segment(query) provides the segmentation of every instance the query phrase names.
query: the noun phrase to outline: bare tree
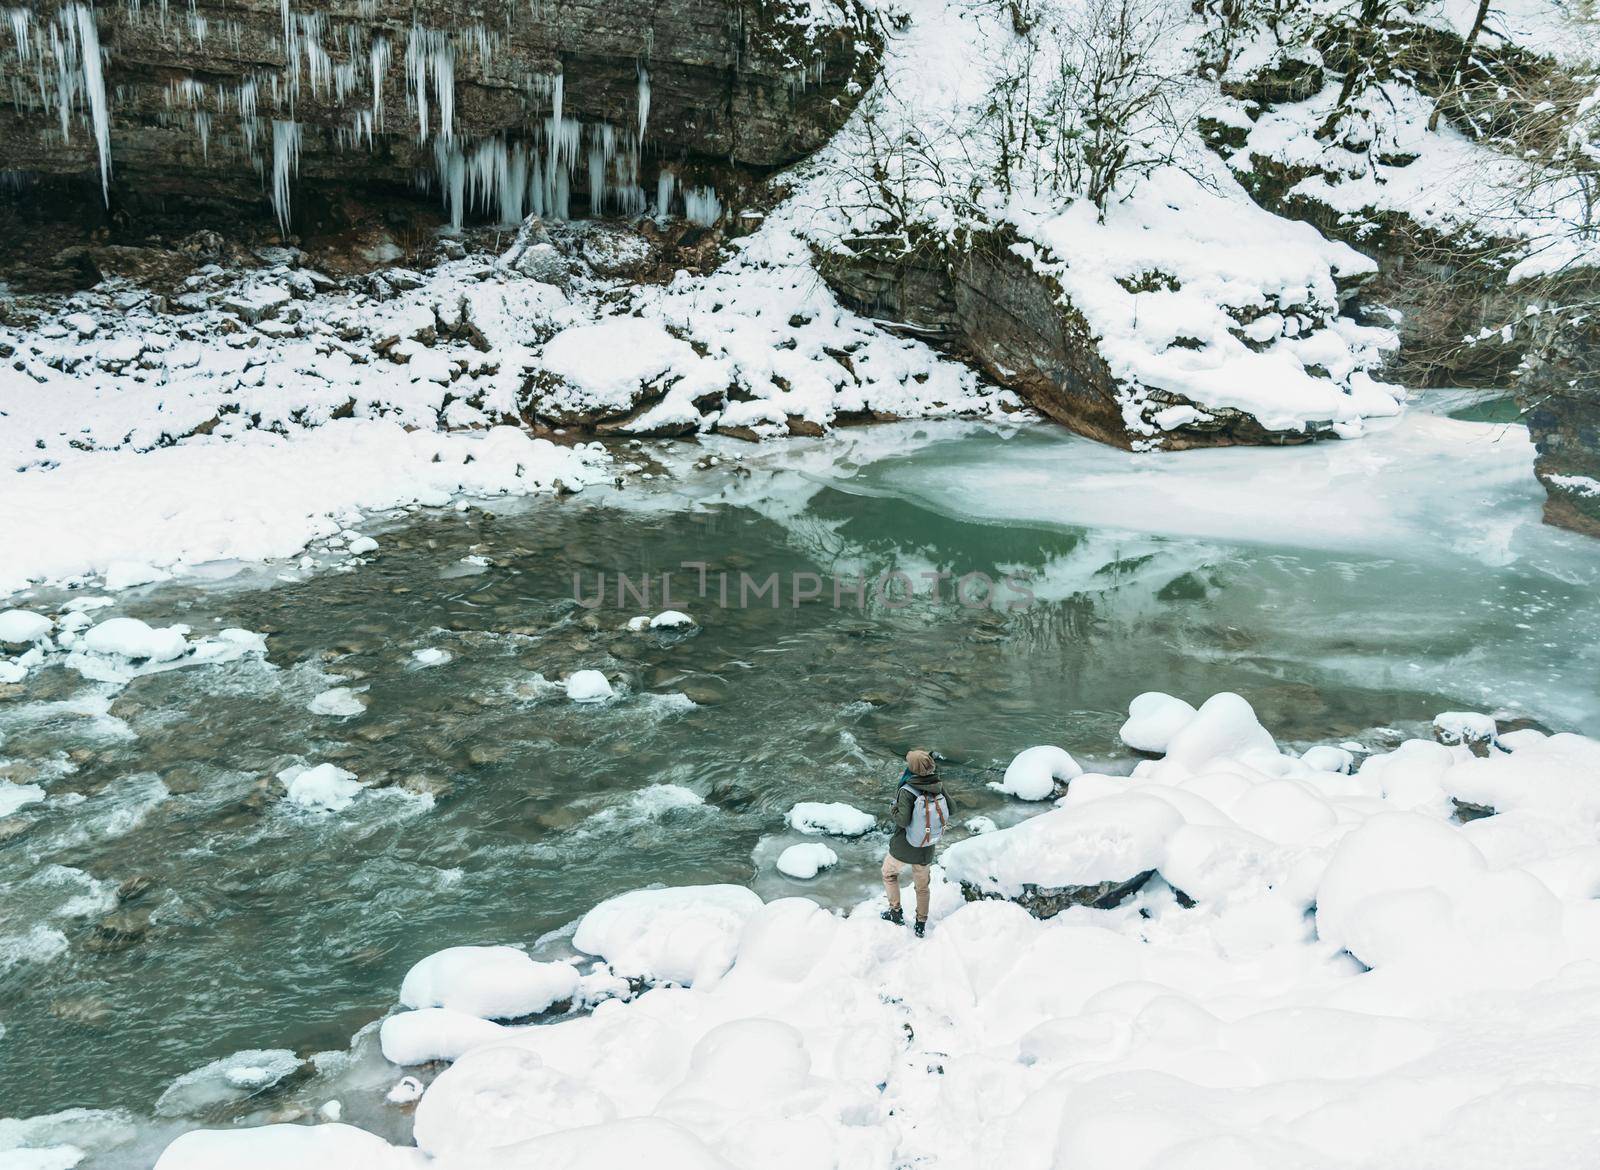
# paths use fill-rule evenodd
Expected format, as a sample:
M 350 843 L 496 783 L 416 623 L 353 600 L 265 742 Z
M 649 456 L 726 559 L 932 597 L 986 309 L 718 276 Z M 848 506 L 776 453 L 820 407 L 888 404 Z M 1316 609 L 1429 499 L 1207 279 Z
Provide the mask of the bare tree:
M 1179 19 L 1164 0 L 1090 0 L 1072 5 L 1036 0 L 1025 26 L 1014 15 L 1013 26 L 1022 29 L 990 92 L 982 117 L 995 148 L 993 177 L 1007 194 L 1019 183 L 1060 196 L 1083 196 L 1093 203 L 1101 218 L 1121 185 L 1171 161 L 1180 123 L 1174 98 L 1187 79 L 1186 61 L 1168 51 Z

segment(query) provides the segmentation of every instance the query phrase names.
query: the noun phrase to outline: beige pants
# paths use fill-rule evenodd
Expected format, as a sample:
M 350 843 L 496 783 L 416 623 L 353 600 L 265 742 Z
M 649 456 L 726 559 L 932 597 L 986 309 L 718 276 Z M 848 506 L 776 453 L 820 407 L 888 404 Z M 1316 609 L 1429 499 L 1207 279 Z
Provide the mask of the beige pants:
M 927 919 L 929 911 L 930 889 L 930 865 L 912 865 L 914 887 L 916 895 L 916 919 L 923 922 Z M 904 864 L 889 853 L 884 860 L 881 872 L 890 907 L 897 908 L 901 905 L 900 876 Z

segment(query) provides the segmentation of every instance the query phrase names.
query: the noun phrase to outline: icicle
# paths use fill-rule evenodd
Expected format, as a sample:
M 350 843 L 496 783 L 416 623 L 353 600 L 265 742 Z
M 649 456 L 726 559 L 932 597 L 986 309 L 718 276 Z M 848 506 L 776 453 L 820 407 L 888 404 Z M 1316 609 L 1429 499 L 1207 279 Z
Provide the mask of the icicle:
M 210 114 L 202 110 L 195 110 L 193 115 L 195 130 L 200 142 L 203 160 L 209 161 L 209 139 L 211 120 Z
M 642 144 L 645 136 L 650 111 L 651 93 L 651 87 L 649 70 L 641 63 L 638 68 L 638 98 L 637 121 L 637 141 Z
M 701 186 L 691 190 L 684 190 L 685 218 L 698 225 L 708 227 L 713 226 L 721 216 L 722 208 L 713 186 Z
M 505 175 L 500 192 L 500 225 L 511 226 L 521 222 L 527 202 L 529 159 L 527 150 L 519 143 L 512 147 L 506 162 Z
M 384 94 L 384 81 L 388 70 L 391 52 L 389 40 L 385 37 L 374 37 L 369 50 L 369 61 L 372 89 L 372 122 L 376 129 L 381 132 L 383 128 Z
M 7 10 L 15 44 L 15 55 L 19 63 L 28 61 L 31 56 L 31 37 L 33 17 L 29 10 L 20 7 Z
M 611 159 L 615 152 L 615 131 L 610 125 L 601 124 L 592 131 L 594 141 L 588 153 L 588 172 L 591 215 L 602 215 L 606 201 L 608 170 Z
M 111 166 L 109 131 L 109 110 L 102 66 L 102 58 L 94 10 L 80 3 L 62 10 L 62 16 L 70 18 L 69 30 L 76 40 L 76 48 L 82 75 L 82 90 L 87 100 L 99 156 L 103 197 L 109 204 L 109 177 Z
M 408 38 L 406 61 L 407 76 L 412 85 L 419 129 L 419 143 L 428 141 L 428 84 L 431 76 L 433 91 L 439 107 L 439 136 L 447 143 L 453 139 L 454 92 L 454 49 L 447 35 L 441 31 L 412 26 Z
M 662 169 L 658 175 L 655 209 L 657 220 L 665 219 L 670 213 L 672 197 L 677 183 L 676 177 L 670 170 Z
M 290 221 L 290 178 L 298 173 L 301 138 L 301 127 L 297 122 L 274 119 L 272 124 L 273 136 L 272 190 L 271 200 L 283 234 L 288 235 Z

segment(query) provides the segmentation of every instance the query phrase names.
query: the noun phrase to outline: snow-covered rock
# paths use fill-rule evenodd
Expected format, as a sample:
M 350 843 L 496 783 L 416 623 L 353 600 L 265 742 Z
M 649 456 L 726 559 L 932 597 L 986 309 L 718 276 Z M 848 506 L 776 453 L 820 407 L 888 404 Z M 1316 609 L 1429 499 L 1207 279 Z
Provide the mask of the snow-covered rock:
M 667 610 L 658 614 L 649 621 L 650 628 L 663 629 L 680 629 L 692 627 L 696 624 L 693 618 L 684 612 L 673 610 Z
M 1272 736 L 1262 727 L 1249 703 L 1237 694 L 1223 692 L 1209 698 L 1187 722 L 1173 734 L 1166 747 L 1165 760 L 1193 771 L 1201 770 L 1217 758 L 1228 757 L 1247 762 L 1254 757 L 1277 757 L 1277 748 Z
M 331 763 L 326 763 L 312 767 L 292 767 L 278 773 L 278 779 L 285 786 L 287 799 L 294 804 L 317 811 L 332 812 L 342 811 L 353 803 L 363 787 L 354 774 Z
M 574 702 L 583 703 L 591 703 L 602 702 L 613 698 L 615 693 L 610 683 L 602 672 L 592 669 L 583 669 L 575 672 L 565 680 L 564 687 L 567 697 Z
M 46 616 L 22 609 L 10 609 L 0 613 L 0 643 L 15 646 L 32 644 L 48 638 L 55 624 Z
M 376 1136 L 347 1124 L 306 1125 L 286 1123 L 261 1126 L 243 1130 L 197 1130 L 181 1135 L 170 1144 L 156 1163 L 155 1170 L 214 1170 L 225 1165 L 230 1170 L 284 1170 L 287 1166 L 302 1170 L 418 1170 L 414 1152 L 395 1148 Z
M 1433 725 L 1436 737 L 1444 744 L 1493 743 L 1497 736 L 1497 724 L 1492 716 L 1480 713 L 1458 711 L 1441 713 L 1434 718 Z
M 96 625 L 84 634 L 81 641 L 81 648 L 92 653 L 118 657 L 132 661 L 168 662 L 181 657 L 190 650 L 186 636 L 189 627 L 178 625 L 157 629 L 138 619 L 121 617 L 108 619 Z
M 400 1002 L 407 1008 L 445 1008 L 486 1019 L 514 1019 L 537 1014 L 574 997 L 580 975 L 569 963 L 537 962 L 518 949 L 502 946 L 457 946 L 440 951 L 421 960 L 407 972 L 400 991 Z
M 786 815 L 786 823 L 796 831 L 810 835 L 826 834 L 843 837 L 858 837 L 871 831 L 876 826 L 876 819 L 871 815 L 844 802 L 800 802 L 793 805 Z
M 1000 782 L 991 782 L 989 786 L 997 791 L 1028 801 L 1042 801 L 1054 795 L 1058 785 L 1064 785 L 1084 771 L 1069 754 L 1061 748 L 1047 744 L 1028 748 L 1018 754 L 1008 766 Z
M 1168 839 L 1184 823 L 1183 816 L 1167 801 L 1132 791 L 1081 803 L 1071 803 L 1007 829 L 970 838 L 945 848 L 942 860 L 947 877 L 983 895 L 1019 898 L 1029 889 L 1049 891 L 1123 883 L 1156 870 L 1164 859 Z
M 602 902 L 582 918 L 572 943 L 580 951 L 601 957 L 619 974 L 689 986 L 710 984 L 721 978 L 732 964 L 741 927 L 763 905 L 759 897 L 744 886 L 720 885 L 632 891 Z
M 473 1048 L 496 1042 L 506 1037 L 512 1031 L 504 1025 L 466 1013 L 443 1008 L 428 1007 L 394 1014 L 384 1020 L 379 1031 L 380 1047 L 385 1059 L 397 1065 L 412 1066 L 438 1061 L 454 1061 Z
M 819 872 L 838 864 L 838 855 L 828 846 L 818 842 L 797 844 L 789 847 L 781 853 L 776 862 L 777 869 L 786 876 L 802 880 L 814 878 Z
M 419 667 L 432 667 L 442 665 L 450 661 L 452 657 L 450 653 L 440 648 L 429 647 L 413 651 L 412 657 Z
M 1137 696 L 1129 703 L 1127 720 L 1118 731 L 1120 739 L 1134 750 L 1157 755 L 1164 755 L 1173 736 L 1195 717 L 1196 709 L 1187 702 L 1161 692 L 1146 692 Z

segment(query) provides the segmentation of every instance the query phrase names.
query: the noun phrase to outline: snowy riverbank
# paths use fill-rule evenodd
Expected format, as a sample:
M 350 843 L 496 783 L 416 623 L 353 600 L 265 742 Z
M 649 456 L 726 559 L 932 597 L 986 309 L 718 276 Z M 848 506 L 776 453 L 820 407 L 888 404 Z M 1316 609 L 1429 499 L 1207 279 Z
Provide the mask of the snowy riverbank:
M 1577 1164 L 1594 1148 L 1600 1052 L 1600 742 L 1522 730 L 1470 748 L 1417 740 L 1351 765 L 1343 746 L 1284 755 L 1244 701 L 1224 694 L 1160 730 L 1167 754 L 1125 777 L 1078 776 L 1053 812 L 947 849 L 928 940 L 878 921 L 874 902 L 843 918 L 796 897 L 767 903 L 733 886 L 628 894 L 585 917 L 573 941 L 610 975 L 676 980 L 553 1023 L 507 1027 L 481 1018 L 536 1010 L 597 977 L 496 952 L 462 953 L 415 970 L 384 1032 L 418 1041 L 391 1049 L 401 1059 L 452 1055 L 415 1105 L 415 1146 L 396 1146 L 343 1124 L 285 1125 L 194 1133 L 176 1140 L 157 1164 L 164 1170 L 216 1167 L 566 1167 L 640 1163 L 678 1168 L 783 1167 L 929 1165 L 1127 1170 L 1294 1166 L 1560 1167 Z M 1110 910 L 1075 908 L 1042 922 L 1007 901 L 962 902 L 955 880 L 991 894 L 1128 879 L 1153 874 L 1130 902 Z M 1463 823 L 1460 805 L 1497 811 Z

